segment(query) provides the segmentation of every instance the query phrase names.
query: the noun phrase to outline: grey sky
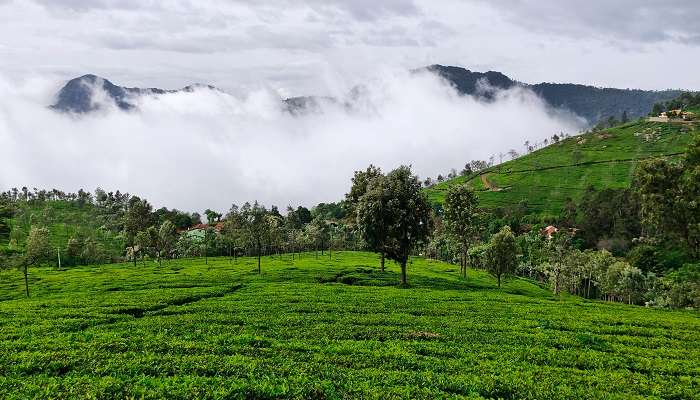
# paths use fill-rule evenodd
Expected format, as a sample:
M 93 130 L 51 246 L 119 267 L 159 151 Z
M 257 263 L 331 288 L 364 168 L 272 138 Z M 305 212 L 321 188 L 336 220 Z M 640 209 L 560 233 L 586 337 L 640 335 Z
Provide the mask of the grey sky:
M 434 63 L 458 65 L 475 70 L 499 70 L 516 79 L 527 82 L 551 81 L 571 82 L 620 87 L 700 89 L 700 76 L 695 72 L 700 58 L 700 1 L 618 0 L 614 1 L 510 0 L 495 1 L 427 0 L 302 0 L 181 0 L 159 1 L 137 0 L 0 0 L 0 75 L 13 79 L 49 74 L 61 80 L 90 72 L 105 76 L 120 84 L 176 88 L 192 82 L 210 83 L 236 93 L 268 86 L 283 95 L 322 94 L 336 91 L 336 75 L 359 80 L 381 67 L 413 68 Z

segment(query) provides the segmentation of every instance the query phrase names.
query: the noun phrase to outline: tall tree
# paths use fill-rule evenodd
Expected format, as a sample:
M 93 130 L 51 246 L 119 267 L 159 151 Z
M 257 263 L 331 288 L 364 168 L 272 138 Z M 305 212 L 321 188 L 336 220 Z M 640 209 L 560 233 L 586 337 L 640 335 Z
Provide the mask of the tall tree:
M 451 186 L 445 197 L 444 206 L 444 221 L 445 227 L 448 233 L 460 246 L 460 273 L 466 278 L 468 250 L 477 230 L 477 219 L 476 221 L 478 201 L 474 191 L 466 184 Z
M 380 254 L 380 268 L 383 273 L 385 270 L 385 262 L 386 252 L 385 248 L 386 236 L 386 224 L 383 218 L 384 214 L 385 204 L 379 200 L 386 200 L 384 187 L 385 182 L 384 177 L 380 168 L 370 165 L 365 171 L 356 171 L 352 180 L 352 184 L 350 192 L 346 195 L 346 199 L 351 210 L 351 215 L 355 216 L 357 225 L 363 227 L 362 232 L 365 240 L 372 250 Z M 360 221 L 359 207 L 363 197 L 371 188 L 376 192 L 373 195 L 375 200 L 380 202 L 373 204 L 374 209 L 365 209 L 363 217 L 367 221 Z M 370 223 L 373 218 L 374 223 Z
M 29 297 L 28 272 L 28 266 L 37 266 L 47 261 L 51 258 L 52 250 L 49 241 L 49 229 L 33 227 L 31 229 L 26 242 L 26 248 L 22 265 L 25 283 L 26 296 Z
M 204 212 L 207 219 L 207 223 L 211 225 L 220 222 L 222 215 L 222 214 L 212 210 L 208 209 Z
M 170 258 L 174 250 L 175 246 L 177 242 L 177 229 L 174 223 L 169 220 L 165 220 L 161 225 L 158 232 L 159 250 L 159 263 L 163 256 Z
M 258 273 L 261 273 L 261 258 L 263 247 L 267 241 L 269 234 L 269 221 L 267 218 L 268 211 L 264 206 L 255 201 L 253 205 L 249 203 L 244 204 L 240 211 L 243 228 L 243 234 L 247 241 L 255 250 L 255 254 L 257 258 Z
M 138 196 L 134 196 L 129 199 L 127 211 L 124 217 L 124 231 L 127 241 L 127 245 L 132 247 L 134 265 L 136 264 L 135 254 L 137 253 L 133 249 L 136 244 L 136 237 L 139 232 L 144 231 L 149 227 L 153 225 L 153 221 L 152 206 L 144 199 L 140 199 Z
M 387 257 L 399 263 L 401 268 L 401 285 L 407 285 L 407 262 L 410 255 L 415 246 L 429 238 L 431 209 L 418 177 L 412 174 L 410 167 L 402 166 L 388 173 L 385 179 L 374 179 L 370 184 L 366 193 L 362 196 L 358 209 L 358 221 L 363 230 L 366 240 L 377 242 L 378 233 L 385 231 L 384 247 Z M 376 226 L 383 226 L 380 230 Z
M 513 273 L 517 264 L 517 247 L 515 238 L 509 226 L 504 226 L 498 233 L 494 234 L 491 239 L 488 251 L 488 261 L 487 268 L 497 278 L 499 289 L 501 285 L 501 276 Z

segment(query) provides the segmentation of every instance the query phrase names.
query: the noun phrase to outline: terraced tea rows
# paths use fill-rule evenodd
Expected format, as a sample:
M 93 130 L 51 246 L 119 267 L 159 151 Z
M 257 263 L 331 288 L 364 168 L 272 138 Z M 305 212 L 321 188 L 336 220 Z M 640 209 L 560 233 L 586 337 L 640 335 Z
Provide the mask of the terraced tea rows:
M 365 253 L 342 252 L 316 259 L 311 253 L 292 261 L 290 255 L 263 260 L 263 274 L 258 277 L 254 260 L 184 260 L 134 267 L 128 264 L 66 270 L 31 270 L 32 299 L 23 299 L 21 274 L 11 270 L 0 274 L 0 397 L 5 398 L 426 398 L 455 397 L 550 398 L 695 398 L 700 392 L 700 318 L 696 312 L 667 311 L 587 301 L 570 297 L 556 299 L 546 290 L 522 279 L 510 279 L 500 291 L 491 277 L 480 271 L 470 271 L 466 281 L 459 278 L 456 266 L 415 258 L 409 268 L 409 288 L 397 288 L 398 268 L 392 265 L 385 274 L 378 271 L 376 255 Z

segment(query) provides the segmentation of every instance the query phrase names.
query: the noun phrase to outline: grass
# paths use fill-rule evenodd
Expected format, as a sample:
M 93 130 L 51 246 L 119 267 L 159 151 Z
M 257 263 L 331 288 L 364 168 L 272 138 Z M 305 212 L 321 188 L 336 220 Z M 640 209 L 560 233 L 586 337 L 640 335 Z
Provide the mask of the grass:
M 654 157 L 678 157 L 692 140 L 692 136 L 700 131 L 696 125 L 673 123 L 633 122 L 600 132 L 573 137 L 488 169 L 482 173 L 493 189 L 489 191 L 483 183 L 482 176 L 460 177 L 438 184 L 427 190 L 430 200 L 435 203 L 443 203 L 445 194 L 451 185 L 467 182 L 478 192 L 480 203 L 483 207 L 490 208 L 514 206 L 526 200 L 530 212 L 535 214 L 559 215 L 567 199 L 579 200 L 586 188 L 591 185 L 597 188 L 629 188 L 637 164 L 642 160 Z
M 0 271 L 0 398 L 445 398 L 697 398 L 700 389 L 700 318 L 696 312 L 659 310 L 582 300 L 574 297 L 555 298 L 546 290 L 523 279 L 508 279 L 501 290 L 487 273 L 470 270 L 467 281 L 460 278 L 454 265 L 416 258 L 409 267 L 409 288 L 397 288 L 399 268 L 391 263 L 386 273 L 379 272 L 375 254 L 334 251 L 333 259 L 306 254 L 292 262 L 288 256 L 263 259 L 263 275 L 256 275 L 255 259 L 210 259 L 208 266 L 200 259 L 170 261 L 159 267 L 153 262 L 135 267 L 125 264 L 73 268 L 69 270 L 37 269 L 30 271 L 32 298 L 24 299 L 21 273 L 14 271 Z

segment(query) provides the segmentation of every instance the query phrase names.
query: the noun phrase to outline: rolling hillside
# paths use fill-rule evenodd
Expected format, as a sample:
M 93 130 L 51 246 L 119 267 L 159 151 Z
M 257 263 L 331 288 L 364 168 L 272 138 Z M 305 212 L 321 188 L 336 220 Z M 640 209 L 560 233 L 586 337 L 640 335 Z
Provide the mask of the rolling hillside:
M 87 204 L 80 206 L 73 202 L 61 201 L 47 201 L 36 203 L 31 202 L 24 204 L 18 203 L 13 217 L 5 220 L 10 229 L 9 237 L 0 238 L 0 249 L 21 249 L 32 226 L 42 226 L 48 228 L 50 235 L 50 241 L 53 247 L 65 248 L 66 244 L 71 237 L 91 238 L 110 254 L 121 254 L 123 247 L 122 239 L 101 226 L 100 219 L 95 210 L 93 205 Z
M 449 186 L 467 181 L 478 193 L 481 205 L 487 208 L 514 206 L 523 201 L 527 202 L 529 212 L 542 215 L 558 215 L 568 198 L 578 200 L 589 185 L 599 189 L 606 188 L 629 188 L 636 165 L 642 160 L 652 157 L 676 157 L 682 154 L 694 135 L 700 131 L 697 125 L 678 123 L 657 123 L 644 121 L 630 123 L 606 130 L 568 138 L 557 143 L 467 177 L 460 177 L 437 184 L 427 190 L 430 201 L 441 204 Z
M 44 268 L 29 271 L 33 298 L 24 299 L 21 273 L 0 270 L 0 371 L 0 398 L 198 399 L 339 399 L 434 398 L 627 399 L 696 398 L 699 382 L 700 318 L 692 311 L 670 311 L 584 300 L 570 296 L 556 297 L 528 280 L 511 278 L 499 289 L 494 278 L 483 271 L 470 270 L 467 280 L 460 278 L 456 266 L 415 257 L 409 267 L 409 288 L 397 288 L 399 268 L 392 262 L 385 273 L 379 271 L 377 254 L 334 251 L 333 259 L 305 254 L 293 260 L 287 255 L 263 259 L 262 275 L 258 275 L 254 258 L 226 259 L 185 259 L 141 265 L 118 264 L 57 270 Z

